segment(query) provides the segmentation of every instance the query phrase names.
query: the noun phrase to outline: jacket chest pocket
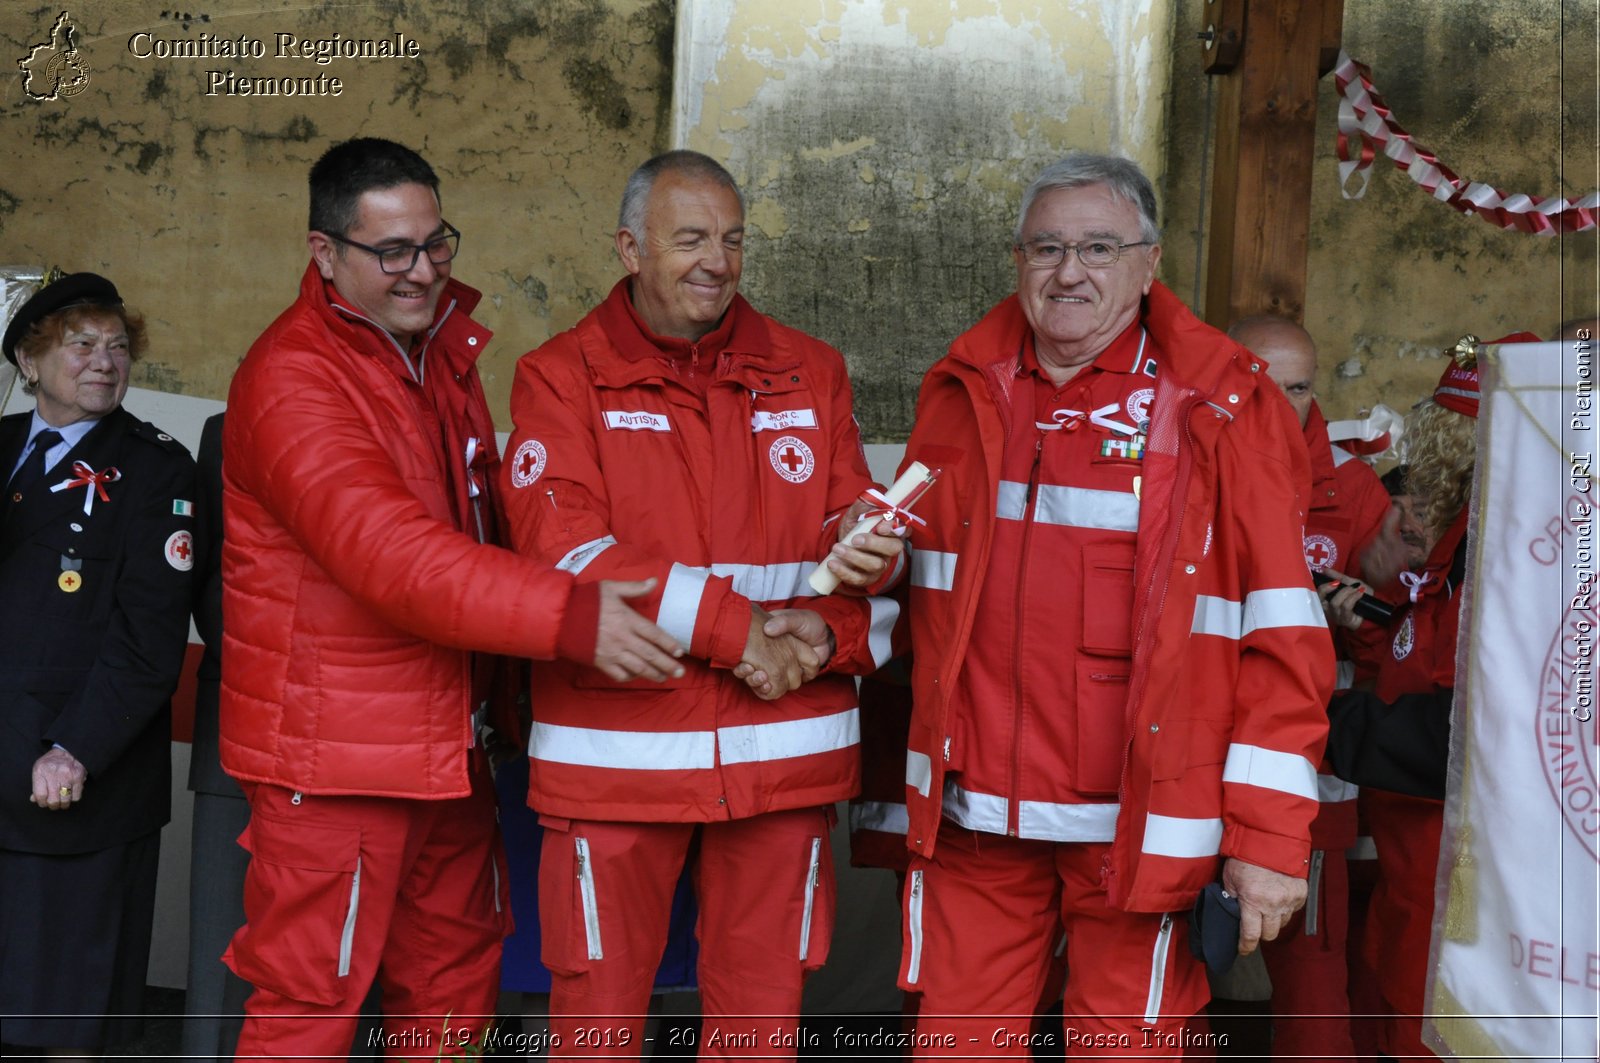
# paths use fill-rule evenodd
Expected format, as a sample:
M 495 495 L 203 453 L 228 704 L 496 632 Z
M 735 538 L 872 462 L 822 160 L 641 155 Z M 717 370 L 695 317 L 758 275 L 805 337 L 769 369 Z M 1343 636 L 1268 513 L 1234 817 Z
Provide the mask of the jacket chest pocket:
M 1094 655 L 1124 658 L 1131 657 L 1132 647 L 1134 548 L 1132 543 L 1087 544 L 1083 551 L 1082 640 L 1084 652 Z
M 93 609 L 91 605 L 109 591 L 115 568 L 115 546 L 104 532 L 97 534 L 91 527 L 80 533 L 53 527 L 43 531 L 24 547 L 29 556 L 28 580 L 34 589 L 28 596 L 42 614 L 54 616 L 82 616 Z M 164 564 L 162 557 L 149 558 L 151 564 Z

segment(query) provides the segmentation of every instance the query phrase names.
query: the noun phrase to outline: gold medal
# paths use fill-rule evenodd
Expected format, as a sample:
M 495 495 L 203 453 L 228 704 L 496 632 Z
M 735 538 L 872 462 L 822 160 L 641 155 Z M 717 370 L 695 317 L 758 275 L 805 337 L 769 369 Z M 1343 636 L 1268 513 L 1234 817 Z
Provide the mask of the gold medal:
M 79 572 L 75 570 L 61 571 L 58 580 L 58 586 L 64 593 L 75 593 L 81 588 L 83 581 Z

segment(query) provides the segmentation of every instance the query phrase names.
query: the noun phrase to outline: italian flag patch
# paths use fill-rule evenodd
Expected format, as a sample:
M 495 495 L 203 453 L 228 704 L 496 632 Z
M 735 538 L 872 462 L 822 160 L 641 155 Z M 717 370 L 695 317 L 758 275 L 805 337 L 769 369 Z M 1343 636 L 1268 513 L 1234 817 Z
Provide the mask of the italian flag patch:
M 176 498 L 173 502 L 173 514 L 180 516 L 193 516 L 194 511 L 192 502 Z

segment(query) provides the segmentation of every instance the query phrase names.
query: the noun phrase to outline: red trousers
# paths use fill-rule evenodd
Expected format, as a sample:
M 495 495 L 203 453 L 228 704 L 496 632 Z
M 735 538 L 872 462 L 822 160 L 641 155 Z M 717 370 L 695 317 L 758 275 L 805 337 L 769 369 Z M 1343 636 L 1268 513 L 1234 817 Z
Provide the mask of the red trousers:
M 666 941 L 674 886 L 687 860 L 698 899 L 699 980 L 703 1019 L 698 1040 L 701 1057 L 794 1058 L 803 977 L 826 961 L 834 917 L 836 887 L 830 845 L 832 809 L 809 808 L 712 823 L 625 823 L 540 817 L 545 828 L 539 876 L 542 960 L 552 973 L 551 1015 L 552 1057 L 640 1056 L 646 1007 Z
M 1379 1036 L 1382 1052 L 1393 1059 L 1430 1058 L 1435 1054 L 1421 1042 L 1421 1016 L 1427 1010 L 1425 996 L 1434 910 L 1436 874 L 1443 828 L 1443 802 L 1371 789 L 1362 790 L 1361 800 L 1378 853 L 1379 877 L 1373 893 L 1363 952 L 1376 975 L 1387 1014 Z
M 432 1059 L 456 1056 L 492 1022 L 498 993 L 501 942 L 511 927 L 504 858 L 497 841 L 493 793 L 486 770 L 475 772 L 473 793 L 465 799 L 435 801 L 358 797 L 299 797 L 278 786 L 245 784 L 252 820 L 239 841 L 252 855 L 244 886 L 245 926 L 237 932 L 223 960 L 252 985 L 236 1059 L 281 1059 L 312 1054 L 344 1059 L 349 1054 L 362 1003 L 375 979 L 381 984 L 386 1058 Z
M 1065 930 L 1067 947 L 1062 1039 L 1052 1046 L 1075 1058 L 1183 1058 L 1187 1023 L 1210 997 L 1202 966 L 1188 953 L 1186 919 L 1168 914 L 1126 912 L 1110 907 L 1100 878 L 1108 844 L 1031 841 L 968 830 L 942 822 L 933 858 L 913 857 L 906 899 L 900 986 L 923 994 L 917 1022 L 917 1056 L 1029 1057 L 1038 1036 L 1032 1020 L 1049 973 L 1058 927 Z
M 1276 1059 L 1315 1058 L 1333 1063 L 1347 1063 L 1356 1055 L 1352 1034 L 1346 953 L 1349 915 L 1347 864 L 1344 851 L 1318 851 L 1313 860 L 1320 862 L 1320 874 L 1311 877 L 1307 905 L 1294 915 L 1275 940 L 1261 942 L 1262 955 L 1271 978 L 1273 1022 L 1272 1049 Z

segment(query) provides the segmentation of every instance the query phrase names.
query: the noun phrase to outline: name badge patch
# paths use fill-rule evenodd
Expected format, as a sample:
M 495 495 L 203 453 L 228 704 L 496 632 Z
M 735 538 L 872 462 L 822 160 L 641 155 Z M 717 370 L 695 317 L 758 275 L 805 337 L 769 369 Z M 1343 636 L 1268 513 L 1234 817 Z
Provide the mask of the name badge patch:
M 752 432 L 759 432 L 765 430 L 782 431 L 799 428 L 817 428 L 817 419 L 813 409 L 796 409 L 781 411 L 755 411 L 752 416 Z
M 671 432 L 670 424 L 665 414 L 642 411 L 604 411 L 605 422 L 608 429 L 623 429 L 633 431 L 644 431 Z

